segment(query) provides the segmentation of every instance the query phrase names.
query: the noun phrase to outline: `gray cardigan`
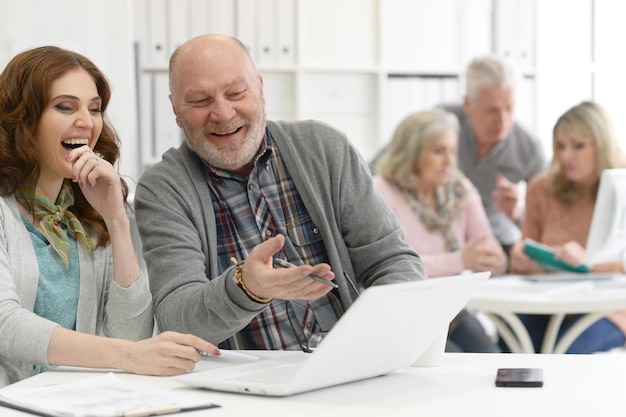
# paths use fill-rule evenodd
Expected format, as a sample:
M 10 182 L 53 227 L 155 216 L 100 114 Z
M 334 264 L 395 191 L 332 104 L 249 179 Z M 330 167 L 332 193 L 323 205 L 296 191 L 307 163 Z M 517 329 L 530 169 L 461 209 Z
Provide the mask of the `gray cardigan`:
M 48 345 L 52 332 L 59 325 L 33 313 L 38 284 L 39 269 L 31 238 L 22 221 L 17 203 L 14 196 L 0 198 L 0 387 L 39 373 L 39 364 L 47 364 Z M 142 276 L 131 288 L 123 289 L 112 281 L 112 264 L 111 245 L 95 250 L 91 257 L 82 245 L 78 245 L 80 269 L 80 287 L 76 329 L 81 332 L 135 340 L 151 337 L 153 328 L 153 310 L 147 277 Z
M 216 224 L 210 194 L 199 158 L 184 143 L 177 149 L 171 149 L 165 153 L 162 160 L 146 171 L 138 183 L 135 200 L 136 216 L 155 305 L 157 323 L 160 329 L 193 333 L 215 344 L 222 342 L 246 326 L 266 305 L 253 302 L 237 287 L 232 278 L 233 267 L 218 276 L 216 247 Z M 405 242 L 398 222 L 374 187 L 366 164 L 342 132 L 320 122 L 269 122 L 268 126 L 275 144 L 280 150 L 288 170 L 313 221 L 321 233 L 336 280 L 343 305 L 347 309 L 355 297 L 343 276 L 343 270 L 363 287 L 400 281 L 425 279 L 426 273 L 421 259 Z

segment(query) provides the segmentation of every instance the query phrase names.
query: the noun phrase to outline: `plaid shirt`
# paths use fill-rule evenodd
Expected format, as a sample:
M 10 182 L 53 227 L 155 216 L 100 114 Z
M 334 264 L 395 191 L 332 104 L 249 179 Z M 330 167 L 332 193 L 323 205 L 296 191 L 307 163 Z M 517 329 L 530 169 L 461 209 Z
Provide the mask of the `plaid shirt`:
M 279 233 L 286 237 L 285 246 L 276 256 L 297 264 L 315 264 L 328 261 L 322 237 L 309 215 L 288 173 L 277 148 L 272 145 L 271 135 L 267 132 L 248 179 L 206 165 L 206 173 L 216 219 L 218 266 L 220 274 L 232 266 L 231 257 L 243 261 L 255 246 Z M 328 296 L 309 302 L 298 300 L 286 301 L 276 299 L 243 329 L 221 344 L 222 348 L 232 349 L 297 350 L 313 333 L 330 330 L 343 312 L 337 297 L 331 292 Z

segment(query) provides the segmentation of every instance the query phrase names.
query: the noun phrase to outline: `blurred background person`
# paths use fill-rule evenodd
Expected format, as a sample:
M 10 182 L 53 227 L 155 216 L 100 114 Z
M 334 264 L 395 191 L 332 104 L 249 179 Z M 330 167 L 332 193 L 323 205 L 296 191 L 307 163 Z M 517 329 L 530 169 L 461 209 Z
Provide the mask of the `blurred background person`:
M 387 153 L 381 158 L 374 180 L 375 185 L 396 215 L 405 233 L 407 242 L 418 252 L 426 267 L 429 277 L 437 277 L 460 274 L 463 270 L 490 271 L 495 275 L 503 274 L 506 269 L 506 256 L 491 230 L 478 193 L 471 183 L 458 169 L 456 165 L 458 122 L 454 115 L 441 109 L 433 109 L 414 113 L 408 116 L 397 126 Z M 447 351 L 494 352 L 499 351 L 476 318 L 465 310 L 451 323 Z
M 585 247 L 590 227 L 602 172 L 606 169 L 626 167 L 626 158 L 618 143 L 609 115 L 597 102 L 585 101 L 571 108 L 558 119 L 553 130 L 553 158 L 549 168 L 530 182 L 526 196 L 526 215 L 522 230 L 522 238 L 529 238 L 556 249 L 555 257 L 575 266 L 583 265 L 585 258 Z M 566 353 L 589 353 L 606 350 L 624 345 L 626 329 L 626 310 L 611 313 L 591 326 L 574 341 Z M 524 241 L 518 241 L 511 250 L 511 271 L 524 274 L 544 272 L 542 268 L 524 253 Z M 548 323 L 548 317 L 541 315 L 519 315 L 530 332 L 536 350 L 540 349 L 544 333 Z M 623 261 L 591 265 L 593 271 L 624 272 Z M 579 316 L 571 316 L 564 321 L 559 336 L 577 321 Z
M 520 233 L 519 227 L 524 217 L 523 198 L 519 199 L 518 183 L 527 181 L 546 168 L 546 159 L 544 149 L 539 139 L 515 120 L 516 94 L 520 76 L 510 61 L 493 55 L 484 55 L 476 58 L 469 63 L 466 72 L 466 93 L 462 106 L 443 106 L 446 110 L 454 112 L 459 119 L 460 125 L 458 160 L 460 169 L 477 188 L 481 196 L 484 207 L 495 235 L 506 251 L 519 239 Z
M 462 104 L 438 106 L 457 115 L 460 127 L 458 138 L 458 167 L 475 186 L 479 193 L 492 230 L 507 253 L 513 244 L 519 240 L 521 233 L 519 228 L 524 218 L 524 199 L 520 197 L 518 183 L 527 183 L 531 178 L 545 169 L 547 163 L 543 146 L 539 139 L 515 120 L 516 93 L 519 81 L 518 71 L 509 60 L 493 55 L 485 55 L 474 58 L 469 64 L 466 70 L 466 93 Z M 387 150 L 385 147 L 370 164 L 370 169 L 375 170 L 378 162 Z

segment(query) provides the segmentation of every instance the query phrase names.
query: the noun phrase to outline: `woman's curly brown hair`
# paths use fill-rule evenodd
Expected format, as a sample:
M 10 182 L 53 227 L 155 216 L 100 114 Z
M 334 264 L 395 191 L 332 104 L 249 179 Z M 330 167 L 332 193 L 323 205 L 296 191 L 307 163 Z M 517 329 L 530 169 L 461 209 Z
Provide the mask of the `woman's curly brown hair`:
M 84 69 L 93 79 L 102 102 L 103 129 L 93 151 L 101 154 L 103 158 L 113 164 L 118 160 L 120 146 L 118 136 L 104 114 L 111 98 L 111 88 L 107 79 L 94 63 L 80 54 L 54 46 L 43 46 L 20 53 L 11 60 L 0 75 L 0 196 L 11 196 L 16 189 L 26 183 L 36 183 L 40 173 L 40 164 L 38 156 L 38 146 L 35 136 L 36 129 L 43 112 L 51 98 L 50 93 L 53 82 L 69 71 L 78 68 Z M 110 237 L 102 217 L 87 201 L 77 183 L 72 183 L 75 199 L 74 205 L 70 209 L 87 229 L 91 229 L 98 237 L 98 246 L 104 246 L 109 243 Z M 125 203 L 128 193 L 128 187 L 122 178 L 123 194 Z

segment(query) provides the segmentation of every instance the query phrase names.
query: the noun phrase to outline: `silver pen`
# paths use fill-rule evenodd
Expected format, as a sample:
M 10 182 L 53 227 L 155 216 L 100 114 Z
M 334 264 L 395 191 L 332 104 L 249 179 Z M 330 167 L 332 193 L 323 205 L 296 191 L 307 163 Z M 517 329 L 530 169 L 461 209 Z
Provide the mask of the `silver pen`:
M 320 283 L 330 286 L 334 288 L 338 288 L 338 285 L 334 282 L 312 274 L 311 273 L 308 277 Z M 273 260 L 274 265 L 279 267 L 288 268 L 296 268 L 297 266 L 285 260 L 278 258 Z

